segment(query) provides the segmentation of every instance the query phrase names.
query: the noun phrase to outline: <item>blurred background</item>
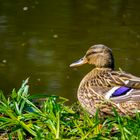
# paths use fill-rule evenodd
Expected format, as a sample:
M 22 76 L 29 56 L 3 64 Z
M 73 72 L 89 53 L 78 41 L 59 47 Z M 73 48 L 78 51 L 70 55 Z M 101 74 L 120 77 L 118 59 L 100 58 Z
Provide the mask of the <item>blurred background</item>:
M 80 0 L 36 0 L 1 0 L 0 5 L 0 89 L 3 90 L 6 95 L 10 94 L 11 90 L 14 88 L 18 89 L 25 78 L 30 77 L 29 86 L 30 84 L 30 94 L 38 94 L 59 95 L 68 98 L 71 103 L 77 100 L 76 92 L 79 84 L 84 75 L 92 69 L 92 66 L 85 65 L 75 69 L 69 68 L 69 64 L 77 60 L 82 57 L 89 47 L 94 44 L 104 44 L 110 47 L 114 52 L 116 63 L 116 69 L 122 68 L 122 69 L 135 75 L 140 76 L 140 0 L 108 0 L 104 1 L 100 0 L 88 0 L 84 1 Z

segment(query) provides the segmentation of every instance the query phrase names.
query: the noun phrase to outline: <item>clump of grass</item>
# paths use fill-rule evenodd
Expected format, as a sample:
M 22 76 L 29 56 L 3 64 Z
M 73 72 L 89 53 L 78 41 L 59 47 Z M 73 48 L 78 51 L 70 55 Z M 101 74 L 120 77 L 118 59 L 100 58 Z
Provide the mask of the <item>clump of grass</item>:
M 28 79 L 23 82 L 21 88 L 17 91 L 13 90 L 10 97 L 6 98 L 2 92 L 0 92 L 0 140 L 5 138 L 10 140 L 13 139 L 25 140 L 23 139 L 48 140 L 60 139 L 67 140 L 73 140 L 77 139 L 84 140 L 95 140 L 93 139 L 111 140 L 109 139 L 116 140 L 120 139 L 123 140 L 133 140 L 140 139 L 140 117 L 138 113 L 137 113 L 135 118 L 131 118 L 127 116 L 120 116 L 114 109 L 114 116 L 109 116 L 104 119 L 98 118 L 98 110 L 95 116 L 92 117 L 83 110 L 80 107 L 77 103 L 71 106 L 66 106 L 65 103 L 67 99 L 61 97 L 55 96 L 44 97 L 43 101 L 38 100 L 38 102 L 33 101 L 33 97 L 29 94 L 28 90 L 29 88 L 28 83 Z

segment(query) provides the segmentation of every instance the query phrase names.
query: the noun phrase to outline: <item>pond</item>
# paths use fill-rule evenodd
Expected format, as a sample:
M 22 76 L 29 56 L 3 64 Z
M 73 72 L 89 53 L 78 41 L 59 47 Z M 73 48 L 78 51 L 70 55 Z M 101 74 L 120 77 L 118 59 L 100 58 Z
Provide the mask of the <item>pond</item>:
M 105 44 L 113 49 L 116 61 L 116 69 L 120 68 L 135 75 L 140 76 L 140 11 L 139 13 L 140 5 L 140 1 L 136 0 L 133 1 L 129 0 L 110 0 L 106 1 L 92 0 L 83 1 L 79 0 L 61 0 L 57 1 L 45 0 L 23 0 L 19 1 L 13 0 L 3 0 L 0 5 L 0 72 L 0 88 L 7 96 L 13 88 L 18 89 L 22 81 L 28 77 L 30 77 L 29 81 L 31 94 L 38 94 L 59 95 L 68 98 L 72 102 L 77 100 L 76 92 L 80 81 L 84 75 L 92 69 L 92 66 L 85 65 L 75 69 L 70 68 L 69 65 L 76 60 L 83 56 L 87 49 L 94 44 Z

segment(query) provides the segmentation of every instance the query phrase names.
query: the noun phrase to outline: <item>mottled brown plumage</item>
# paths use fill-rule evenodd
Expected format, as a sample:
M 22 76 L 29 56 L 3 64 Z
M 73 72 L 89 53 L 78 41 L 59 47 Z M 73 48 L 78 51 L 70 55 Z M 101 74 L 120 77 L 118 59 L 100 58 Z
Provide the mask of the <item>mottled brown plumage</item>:
M 95 68 L 86 75 L 82 80 L 79 86 L 77 94 L 78 95 L 78 99 L 84 109 L 88 111 L 90 114 L 94 115 L 98 107 L 99 111 L 100 109 L 100 114 L 112 114 L 112 108 L 115 107 L 116 109 L 120 114 L 133 115 L 138 111 L 140 110 L 140 78 L 127 73 L 122 71 L 115 71 L 114 68 L 114 60 L 113 55 L 111 49 L 104 45 L 100 44 L 99 45 L 95 45 L 89 48 L 90 49 L 86 52 L 85 56 L 78 61 L 71 64 L 70 67 L 74 67 L 82 65 L 87 63 L 95 66 Z

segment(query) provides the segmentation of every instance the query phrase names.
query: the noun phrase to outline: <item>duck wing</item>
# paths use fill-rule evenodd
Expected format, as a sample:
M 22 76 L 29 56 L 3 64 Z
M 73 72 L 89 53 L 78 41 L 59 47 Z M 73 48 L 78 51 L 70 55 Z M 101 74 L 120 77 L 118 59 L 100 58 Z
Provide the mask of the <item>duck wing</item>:
M 131 101 L 140 102 L 140 90 L 135 89 L 131 89 L 130 91 L 123 93 L 120 94 L 122 95 L 114 95 L 114 94 L 113 92 L 109 99 L 117 103 L 126 102 L 127 101 Z M 122 88 L 121 86 L 119 89 Z
M 133 101 L 140 102 L 140 78 L 132 75 L 133 74 L 129 74 L 125 72 L 119 71 L 112 71 L 111 73 L 107 73 L 109 74 L 108 79 L 109 82 L 110 80 L 110 84 L 112 88 L 106 93 L 105 97 L 106 99 L 110 99 L 115 102 L 117 103 L 129 101 Z

